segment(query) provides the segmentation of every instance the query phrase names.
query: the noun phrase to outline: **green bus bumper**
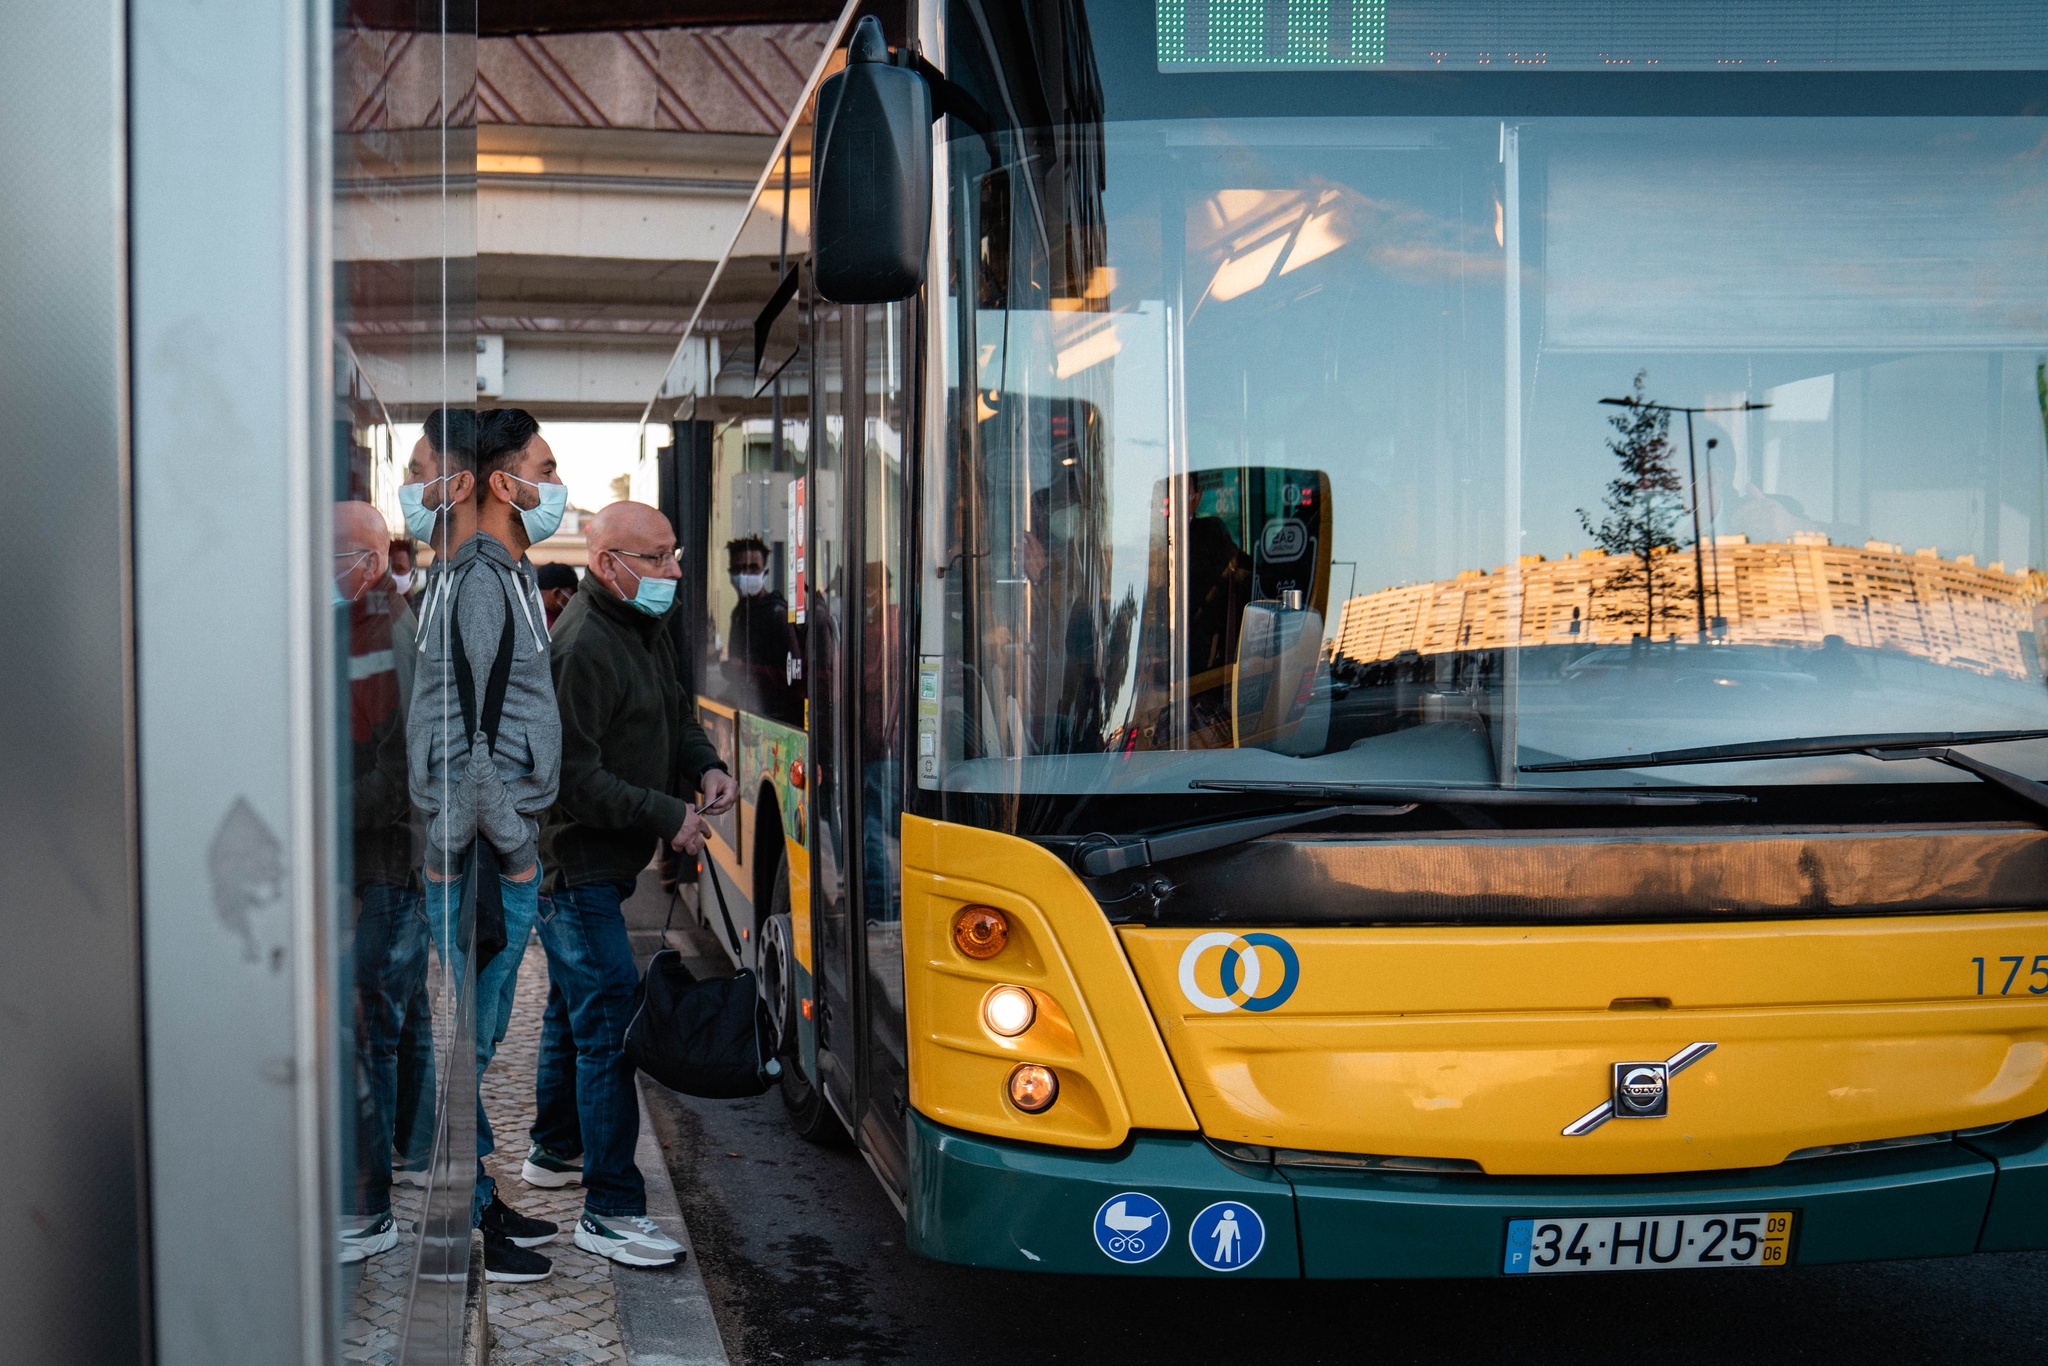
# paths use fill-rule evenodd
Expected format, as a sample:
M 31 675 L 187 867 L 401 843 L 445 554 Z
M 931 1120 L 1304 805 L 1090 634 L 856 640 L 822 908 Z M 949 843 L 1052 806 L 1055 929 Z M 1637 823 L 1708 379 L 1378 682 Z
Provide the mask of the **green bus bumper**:
M 2026 1121 L 1984 1138 L 1816 1159 L 1771 1168 L 1672 1176 L 1593 1178 L 1508 1178 L 1273 1169 L 1226 1160 L 1197 1137 L 1137 1134 L 1120 1149 L 1100 1154 L 1000 1141 L 937 1126 L 914 1112 L 910 1117 L 909 1245 L 924 1256 L 959 1264 L 1065 1273 L 1186 1276 L 1218 1274 L 1197 1260 L 1187 1235 L 1192 1220 L 1215 1201 L 1236 1201 L 1256 1211 L 1265 1228 L 1264 1246 L 1254 1260 L 1229 1274 L 1250 1277 L 1371 1278 L 1481 1277 L 1502 1275 L 1508 1220 L 1530 1217 L 1781 1209 L 1797 1211 L 1792 1263 L 1811 1264 L 2048 1248 L 2048 1117 Z M 1172 1222 L 1165 1248 L 1140 1265 L 1123 1265 L 1096 1246 L 1096 1214 L 1114 1197 L 1134 1193 L 1157 1201 Z

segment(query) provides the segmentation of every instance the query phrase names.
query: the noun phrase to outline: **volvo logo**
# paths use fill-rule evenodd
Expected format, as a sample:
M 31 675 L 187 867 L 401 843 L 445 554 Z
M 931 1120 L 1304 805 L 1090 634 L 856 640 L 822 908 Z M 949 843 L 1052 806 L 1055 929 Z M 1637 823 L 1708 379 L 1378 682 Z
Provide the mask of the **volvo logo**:
M 1610 1097 L 1561 1130 L 1564 1136 L 1575 1137 L 1591 1133 L 1611 1119 L 1640 1119 L 1665 1117 L 1669 1112 L 1671 1079 L 1716 1049 L 1714 1042 L 1694 1042 L 1662 1062 L 1621 1062 L 1612 1065 L 1612 1089 Z
M 1659 1063 L 1618 1063 L 1614 1065 L 1614 1081 L 1613 1100 L 1615 1118 L 1643 1118 L 1662 1117 L 1668 1114 L 1668 1076 L 1666 1064 Z

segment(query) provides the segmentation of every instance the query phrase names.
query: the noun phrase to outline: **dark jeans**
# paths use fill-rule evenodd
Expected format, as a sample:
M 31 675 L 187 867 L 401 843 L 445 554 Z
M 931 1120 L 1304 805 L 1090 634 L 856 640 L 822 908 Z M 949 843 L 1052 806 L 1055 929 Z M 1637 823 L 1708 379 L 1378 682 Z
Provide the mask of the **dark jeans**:
M 638 976 L 621 906 L 635 887 L 629 880 L 578 885 L 541 899 L 537 924 L 552 980 L 538 1060 L 534 1139 L 562 1157 L 583 1153 L 585 1202 L 591 1212 L 605 1217 L 645 1214 L 644 1184 L 634 1160 L 639 1132 L 634 1070 L 623 1050 Z
M 353 936 L 351 969 L 356 998 L 354 1043 L 357 1069 L 356 1181 L 353 1214 L 378 1214 L 390 1209 L 391 1162 L 399 1094 L 399 1058 L 408 1007 L 423 990 L 427 961 L 428 928 L 423 897 L 414 889 L 382 882 L 365 882 L 357 888 L 358 912 Z
M 434 1132 L 436 1096 L 436 1071 L 432 1039 L 433 1017 L 424 974 L 406 1010 L 397 1053 L 397 1094 L 393 1139 L 394 1156 L 398 1164 L 409 1169 L 425 1169 L 431 1161 Z

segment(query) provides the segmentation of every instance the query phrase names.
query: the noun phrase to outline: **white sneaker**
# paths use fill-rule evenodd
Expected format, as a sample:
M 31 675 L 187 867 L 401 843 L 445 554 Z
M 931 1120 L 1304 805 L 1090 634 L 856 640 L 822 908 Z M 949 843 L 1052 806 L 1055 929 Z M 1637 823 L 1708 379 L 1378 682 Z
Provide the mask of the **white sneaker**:
M 580 1218 L 574 1238 L 575 1245 L 583 1250 L 629 1266 L 656 1267 L 673 1265 L 685 1255 L 683 1245 L 662 1232 L 652 1220 L 644 1216 L 599 1216 L 585 1210 Z
M 339 1264 L 350 1264 L 387 1251 L 396 1246 L 399 1235 L 398 1227 L 390 1211 L 368 1216 L 344 1216 L 341 1222 Z

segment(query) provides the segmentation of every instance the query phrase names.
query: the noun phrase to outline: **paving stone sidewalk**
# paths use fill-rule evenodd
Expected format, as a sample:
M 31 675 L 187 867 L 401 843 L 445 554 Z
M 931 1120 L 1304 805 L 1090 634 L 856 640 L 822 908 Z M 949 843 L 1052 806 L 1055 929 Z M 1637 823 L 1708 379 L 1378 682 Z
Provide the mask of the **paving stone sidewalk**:
M 529 1186 L 518 1177 L 528 1144 L 527 1131 L 533 1117 L 535 1076 L 541 1021 L 550 987 L 545 956 L 537 940 L 531 940 L 523 957 L 508 1031 L 482 1081 L 483 1100 L 498 1148 L 485 1165 L 497 1180 L 501 1198 L 524 1213 L 558 1222 L 563 1233 L 540 1250 L 554 1261 L 553 1275 L 531 1284 L 490 1284 L 489 1303 L 493 1366 L 545 1363 L 573 1366 L 626 1360 L 610 1262 L 574 1247 L 573 1230 L 584 1200 L 580 1185 L 548 1190 Z

